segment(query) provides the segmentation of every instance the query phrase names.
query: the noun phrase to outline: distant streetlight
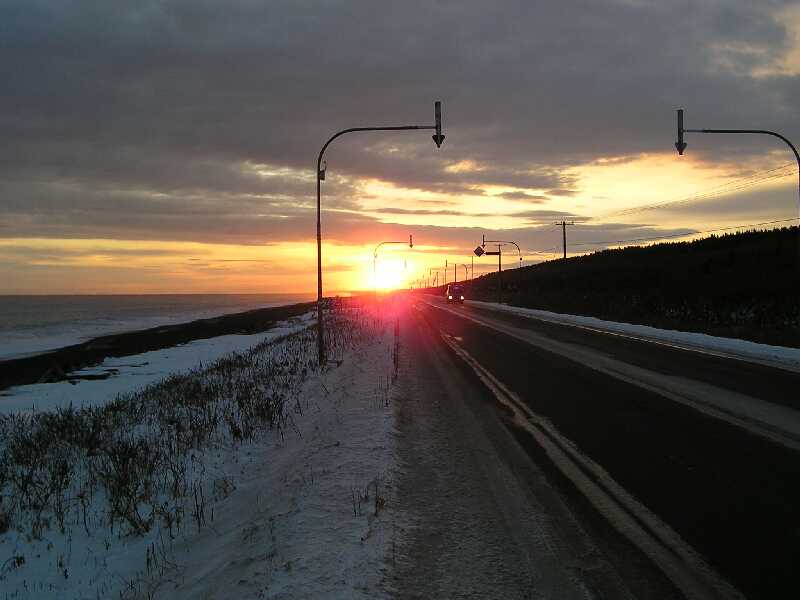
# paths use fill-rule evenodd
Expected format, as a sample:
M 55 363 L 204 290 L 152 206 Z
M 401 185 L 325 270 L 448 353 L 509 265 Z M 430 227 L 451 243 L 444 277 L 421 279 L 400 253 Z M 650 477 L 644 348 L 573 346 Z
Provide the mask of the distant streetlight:
M 433 287 L 437 287 L 438 281 L 438 276 L 439 268 L 429 268 L 429 277 L 433 272 L 434 276 L 434 283 Z
M 500 303 L 502 303 L 502 247 L 505 245 L 513 245 L 517 248 L 519 256 L 519 268 L 522 264 L 522 258 L 520 248 L 516 242 L 499 240 L 485 240 L 485 234 L 482 238 L 482 244 L 473 251 L 475 255 L 479 257 L 483 255 L 491 256 L 496 255 L 498 256 L 498 298 Z M 487 243 L 496 244 L 498 249 L 496 252 L 492 251 L 485 251 L 484 248 Z
M 684 121 L 684 109 L 677 109 L 677 139 L 675 146 L 680 156 L 682 156 L 687 146 L 684 140 L 684 133 L 701 133 L 724 134 L 760 134 L 767 135 L 779 138 L 788 145 L 794 154 L 798 165 L 798 197 L 800 202 L 800 155 L 794 145 L 790 140 L 779 133 L 767 130 L 745 129 L 685 129 L 683 125 Z
M 484 246 L 488 243 L 494 244 L 509 245 L 513 245 L 517 248 L 519 257 L 519 263 L 518 267 L 521 268 L 522 262 L 521 250 L 517 243 L 512 241 L 494 240 L 485 240 L 485 234 L 483 238 L 482 246 Z
M 316 171 L 317 175 L 317 287 L 318 294 L 317 307 L 318 358 L 320 366 L 324 365 L 326 361 L 324 338 L 322 276 L 321 241 L 321 181 L 325 179 L 326 168 L 322 167 L 324 153 L 328 146 L 337 138 L 345 134 L 354 132 L 375 131 L 429 130 L 434 129 L 435 133 L 432 138 L 438 149 L 446 137 L 442 134 L 441 111 L 441 101 L 435 101 L 435 120 L 434 125 L 384 126 L 378 127 L 358 127 L 341 130 L 328 139 L 319 152 Z
M 404 241 L 383 241 L 378 244 L 375 248 L 373 254 L 373 275 L 375 282 L 375 287 L 377 287 L 377 280 L 376 267 L 378 252 L 379 248 L 383 245 L 394 244 L 400 244 L 404 245 L 407 243 Z M 408 244 L 409 248 L 413 248 L 413 236 L 409 234 Z
M 458 264 L 455 260 L 453 263 L 453 270 L 454 274 L 453 279 L 453 283 L 457 283 L 457 268 Z M 447 283 L 446 278 L 447 271 L 449 270 L 449 262 L 447 259 L 445 262 L 445 284 Z
M 502 250 L 501 252 L 502 245 L 498 244 L 497 251 L 488 251 L 484 250 L 485 240 L 484 244 L 477 246 L 473 252 L 476 256 L 480 257 L 484 255 L 489 256 L 498 255 L 498 302 L 502 303 Z
M 469 271 L 467 265 L 462 263 L 462 265 L 465 270 L 465 282 L 468 278 L 469 280 Z

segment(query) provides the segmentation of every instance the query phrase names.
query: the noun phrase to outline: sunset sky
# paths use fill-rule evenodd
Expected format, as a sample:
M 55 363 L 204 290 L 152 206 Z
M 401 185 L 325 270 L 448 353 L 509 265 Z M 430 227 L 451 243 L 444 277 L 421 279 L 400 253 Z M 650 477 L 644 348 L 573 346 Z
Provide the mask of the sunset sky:
M 321 146 L 332 133 L 347 127 L 433 123 L 433 100 L 442 100 L 445 143 L 437 150 L 428 131 L 356 133 L 336 140 L 327 151 L 327 177 L 323 184 L 323 249 L 326 292 L 341 292 L 373 286 L 373 249 L 380 241 L 414 238 L 414 250 L 399 245 L 382 248 L 378 258 L 379 286 L 407 285 L 445 261 L 470 264 L 469 255 L 484 235 L 518 241 L 528 264 L 554 257 L 562 241 L 555 220 L 570 219 L 570 253 L 583 253 L 625 240 L 693 233 L 741 225 L 793 219 L 798 216 L 797 165 L 787 147 L 767 136 L 688 135 L 686 156 L 675 153 L 675 108 L 685 108 L 687 128 L 773 128 L 800 144 L 800 4 L 744 0 L 672 3 L 661 0 L 459 2 L 147 1 L 139 2 L 4 0 L 0 30 L 0 293 L 312 292 L 315 288 L 315 160 Z M 497 266 L 485 258 L 475 260 L 476 275 Z

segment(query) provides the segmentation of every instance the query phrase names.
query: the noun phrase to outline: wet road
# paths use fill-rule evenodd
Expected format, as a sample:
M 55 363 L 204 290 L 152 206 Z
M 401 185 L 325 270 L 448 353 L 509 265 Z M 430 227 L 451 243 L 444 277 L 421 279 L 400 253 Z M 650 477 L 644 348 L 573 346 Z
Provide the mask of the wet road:
M 421 301 L 403 317 L 403 345 L 398 414 L 398 453 L 409 466 L 399 484 L 400 505 L 408 508 L 409 535 L 396 571 L 400 597 L 726 597 L 775 598 L 794 594 L 800 542 L 797 508 L 800 498 L 800 460 L 795 407 L 800 374 L 462 306 L 450 307 Z

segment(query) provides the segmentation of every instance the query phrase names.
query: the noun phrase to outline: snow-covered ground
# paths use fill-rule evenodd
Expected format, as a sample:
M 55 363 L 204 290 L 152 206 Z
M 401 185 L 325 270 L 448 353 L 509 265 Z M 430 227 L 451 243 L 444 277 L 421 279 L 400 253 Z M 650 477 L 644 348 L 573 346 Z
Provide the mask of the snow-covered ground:
M 76 408 L 101 405 L 112 400 L 120 394 L 128 393 L 160 380 L 172 373 L 184 372 L 212 362 L 231 352 L 242 352 L 264 341 L 269 341 L 302 330 L 315 320 L 313 312 L 298 317 L 277 323 L 274 327 L 263 333 L 248 335 L 228 335 L 196 340 L 180 345 L 129 356 L 108 358 L 100 365 L 72 372 L 71 376 L 102 376 L 106 379 L 83 379 L 19 386 L 0 392 L 0 414 L 14 413 L 27 410 L 51 410 L 71 405 Z
M 592 317 L 557 313 L 536 309 L 525 308 L 496 303 L 477 301 L 465 301 L 470 305 L 491 310 L 511 313 L 520 316 L 629 336 L 699 351 L 709 352 L 731 357 L 743 359 L 791 370 L 800 371 L 800 349 L 775 346 L 737 339 L 718 337 L 700 333 L 686 332 L 660 329 L 648 326 L 608 321 Z
M 389 398 L 391 359 L 386 347 L 360 349 L 322 377 L 309 382 L 303 394 L 306 400 L 303 414 L 295 414 L 296 431 L 288 433 L 284 441 L 274 438 L 241 450 L 238 457 L 228 458 L 222 467 L 235 480 L 236 490 L 216 508 L 218 516 L 212 526 L 176 545 L 174 560 L 181 568 L 165 577 L 161 597 L 187 600 L 195 598 L 382 598 L 380 585 L 391 549 L 391 522 L 384 513 L 393 503 L 393 412 Z
M 290 390 L 292 406 L 285 427 L 266 430 L 249 441 L 218 441 L 190 454 L 187 498 L 183 508 L 165 507 L 146 532 L 136 534 L 121 525 L 101 526 L 106 498 L 101 488 L 89 498 L 70 498 L 62 525 L 51 516 L 37 531 L 15 524 L 0 537 L 0 598 L 343 598 L 382 598 L 381 583 L 391 552 L 392 522 L 386 515 L 393 503 L 393 413 L 391 401 L 395 349 L 388 313 L 381 313 L 371 338 L 365 341 L 342 329 L 343 349 L 323 372 L 300 370 L 299 383 Z M 56 408 L 72 390 L 94 390 L 80 397 L 87 404 L 101 403 L 103 394 L 128 390 L 164 376 L 171 368 L 198 367 L 196 360 L 211 361 L 225 349 L 242 349 L 265 336 L 226 336 L 155 353 L 146 377 L 141 368 L 121 369 L 111 380 L 65 384 L 63 395 L 38 395 L 37 408 Z M 272 342 L 272 357 L 298 351 L 283 338 Z M 18 408 L 27 415 L 36 386 L 32 388 Z M 306 322 L 271 331 L 271 336 L 285 334 Z M 306 342 L 300 347 L 313 358 L 315 346 Z M 119 362 L 134 365 L 131 356 Z M 5 506 L 0 495 L 0 518 Z M 92 387 L 110 382 L 111 388 Z M 273 377 L 285 377 L 280 368 Z M 176 526 L 174 516 L 183 517 Z

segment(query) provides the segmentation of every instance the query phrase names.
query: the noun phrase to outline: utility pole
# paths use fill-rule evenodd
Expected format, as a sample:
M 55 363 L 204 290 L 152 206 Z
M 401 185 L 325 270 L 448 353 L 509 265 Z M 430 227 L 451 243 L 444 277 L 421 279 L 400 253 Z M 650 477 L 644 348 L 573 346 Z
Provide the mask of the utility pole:
M 566 228 L 567 225 L 574 225 L 574 222 L 567 222 L 563 220 L 560 222 L 556 222 L 556 225 L 561 225 L 562 229 L 563 251 L 563 258 L 566 259 L 567 257 L 567 251 Z
M 448 261 L 446 258 L 444 271 L 444 275 L 443 279 L 444 279 L 443 285 L 446 285 L 447 283 L 447 277 L 448 265 Z
M 453 267 L 454 269 L 454 276 L 453 283 L 457 283 L 457 263 L 454 263 Z

